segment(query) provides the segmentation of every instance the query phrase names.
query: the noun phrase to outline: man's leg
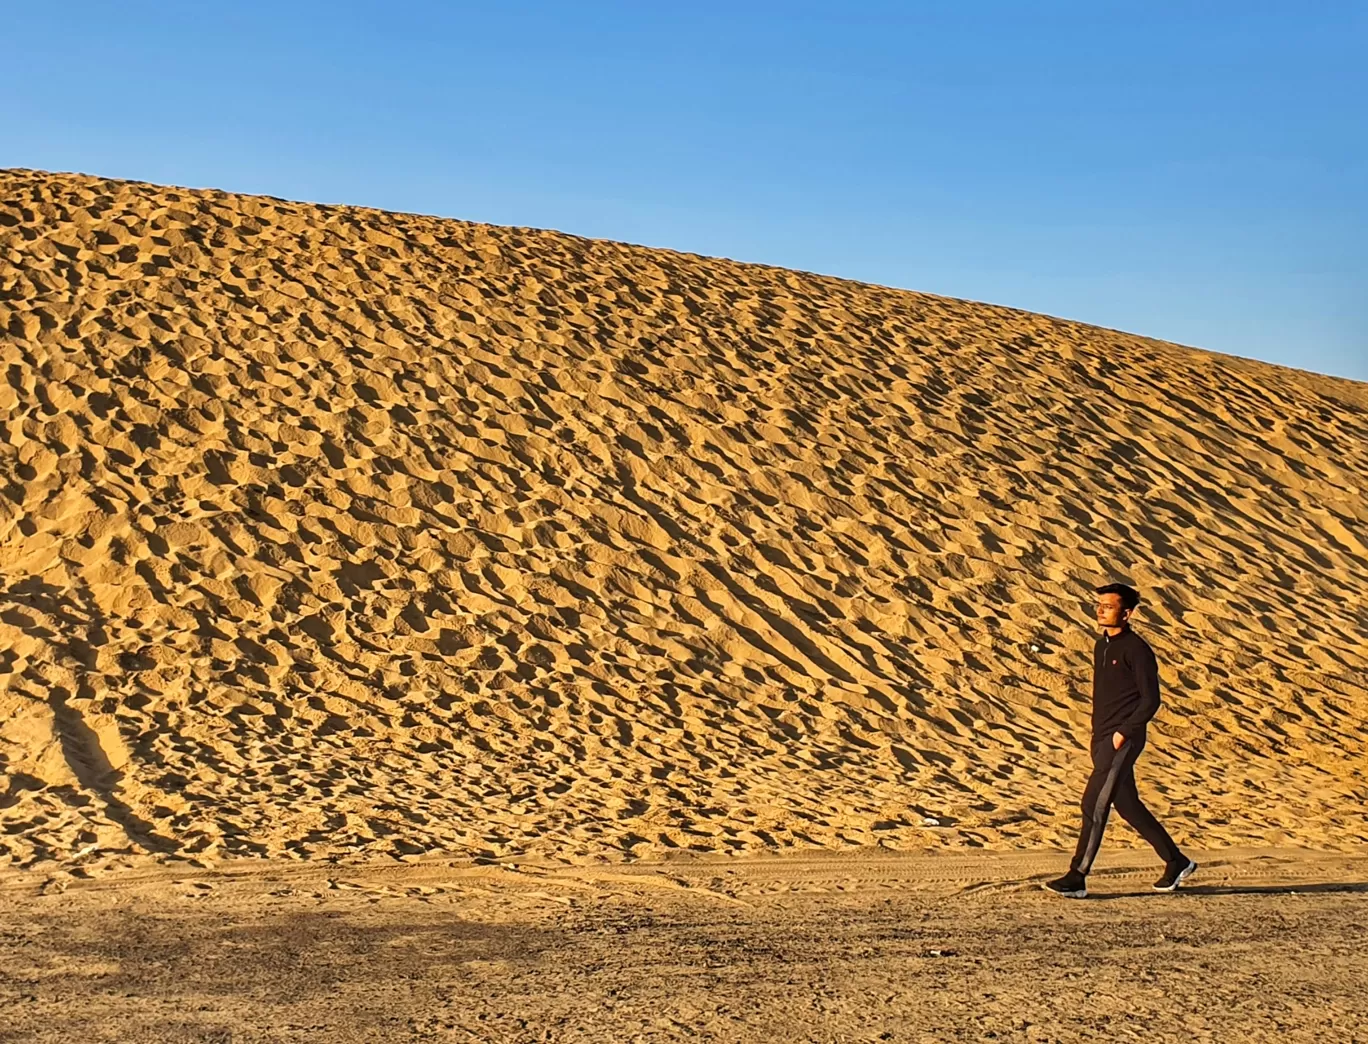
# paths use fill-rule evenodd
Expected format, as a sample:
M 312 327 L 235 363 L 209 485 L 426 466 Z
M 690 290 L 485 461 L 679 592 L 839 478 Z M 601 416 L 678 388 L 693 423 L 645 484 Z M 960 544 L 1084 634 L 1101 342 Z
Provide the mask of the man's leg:
M 1098 853 L 1118 784 L 1138 753 L 1129 741 L 1119 750 L 1113 749 L 1111 735 L 1093 741 L 1092 750 L 1094 769 L 1085 789 L 1082 805 L 1083 822 L 1071 869 L 1081 875 L 1089 873 Z
M 1114 801 L 1116 812 L 1139 833 L 1154 849 L 1167 866 L 1177 863 L 1184 858 L 1176 843 L 1140 799 L 1135 781 L 1132 760 L 1131 764 L 1123 773 L 1118 783 Z
M 1045 882 L 1043 887 L 1067 898 L 1083 898 L 1087 895 L 1086 878 L 1101 842 L 1121 760 L 1118 752 L 1113 751 L 1109 737 L 1105 742 L 1095 739 L 1090 748 L 1093 770 L 1086 785 L 1081 803 L 1082 821 L 1076 850 L 1068 873 L 1057 879 Z

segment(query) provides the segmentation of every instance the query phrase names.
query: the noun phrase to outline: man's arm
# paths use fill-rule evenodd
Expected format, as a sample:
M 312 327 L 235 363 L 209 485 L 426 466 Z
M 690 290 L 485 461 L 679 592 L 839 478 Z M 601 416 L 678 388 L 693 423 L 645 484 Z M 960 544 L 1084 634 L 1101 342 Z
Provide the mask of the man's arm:
M 1140 695 L 1139 703 L 1134 711 L 1116 730 L 1128 740 L 1144 728 L 1157 712 L 1160 705 L 1160 690 L 1157 661 L 1153 651 L 1145 644 L 1137 653 L 1134 668 L 1136 681 Z

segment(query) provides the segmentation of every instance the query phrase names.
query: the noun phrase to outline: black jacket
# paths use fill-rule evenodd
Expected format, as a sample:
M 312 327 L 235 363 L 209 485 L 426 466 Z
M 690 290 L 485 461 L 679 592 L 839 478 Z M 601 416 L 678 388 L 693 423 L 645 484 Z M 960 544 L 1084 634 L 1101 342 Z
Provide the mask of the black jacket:
M 1160 689 L 1156 657 L 1149 645 L 1130 628 L 1112 638 L 1104 632 L 1096 643 L 1094 666 L 1092 729 L 1094 738 L 1118 732 L 1129 738 L 1143 731 L 1160 707 Z

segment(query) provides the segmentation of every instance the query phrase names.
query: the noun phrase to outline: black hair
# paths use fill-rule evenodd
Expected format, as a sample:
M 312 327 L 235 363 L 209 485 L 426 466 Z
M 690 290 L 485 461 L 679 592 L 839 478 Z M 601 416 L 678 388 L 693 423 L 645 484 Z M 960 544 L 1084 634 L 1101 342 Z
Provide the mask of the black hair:
M 1121 599 L 1122 607 L 1127 610 L 1132 610 L 1139 604 L 1140 598 L 1138 591 L 1132 587 L 1119 583 L 1112 583 L 1094 588 L 1097 594 L 1118 594 Z

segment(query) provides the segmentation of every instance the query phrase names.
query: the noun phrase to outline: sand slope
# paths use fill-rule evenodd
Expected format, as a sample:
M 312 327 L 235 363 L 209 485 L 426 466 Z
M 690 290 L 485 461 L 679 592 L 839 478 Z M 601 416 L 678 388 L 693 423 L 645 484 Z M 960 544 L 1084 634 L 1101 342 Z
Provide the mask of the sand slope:
M 1127 578 L 1148 596 L 1137 624 L 1160 654 L 1168 703 L 1153 731 L 1141 787 L 1182 840 L 1337 847 L 1368 839 L 1368 606 L 1368 397 L 1364 386 L 996 307 L 546 232 L 29 171 L 4 171 L 0 184 L 0 863 L 73 858 L 92 851 L 305 856 L 375 852 L 583 858 L 788 845 L 1056 845 L 1071 835 L 1082 777 L 1093 583 Z

